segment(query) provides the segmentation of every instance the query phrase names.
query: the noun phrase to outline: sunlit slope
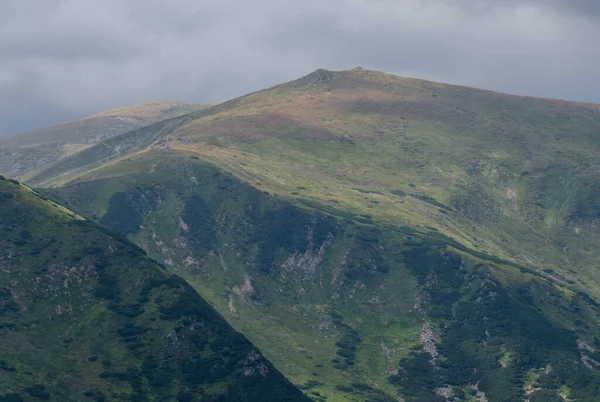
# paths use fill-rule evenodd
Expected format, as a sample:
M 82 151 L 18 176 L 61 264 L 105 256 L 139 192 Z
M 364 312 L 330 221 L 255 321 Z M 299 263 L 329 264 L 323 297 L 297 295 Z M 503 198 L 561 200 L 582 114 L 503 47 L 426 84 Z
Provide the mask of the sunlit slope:
M 355 69 L 341 72 L 317 71 L 301 79 L 118 136 L 43 168 L 31 183 L 54 188 L 51 194 L 79 213 L 127 236 L 199 290 L 237 329 L 245 333 L 288 378 L 317 400 L 446 400 L 450 393 L 461 400 L 486 397 L 489 401 L 550 400 L 548 396 L 592 401 L 597 393 L 597 303 L 600 298 L 599 241 L 600 200 L 598 138 L 600 119 L 597 105 L 514 96 Z
M 233 100 L 212 108 L 117 137 L 50 166 L 32 180 L 32 184 L 48 186 L 65 183 L 83 174 L 88 178 L 102 175 L 102 167 L 153 147 L 177 149 L 210 161 L 254 186 L 289 198 L 308 199 L 358 214 L 368 215 L 377 221 L 434 227 L 467 246 L 545 270 L 555 270 L 565 281 L 599 282 L 598 257 L 594 245 L 597 238 L 596 220 L 600 218 L 598 182 L 598 137 L 600 122 L 598 105 L 515 96 L 394 76 L 378 72 L 357 69 L 341 72 L 319 70 L 299 80 Z

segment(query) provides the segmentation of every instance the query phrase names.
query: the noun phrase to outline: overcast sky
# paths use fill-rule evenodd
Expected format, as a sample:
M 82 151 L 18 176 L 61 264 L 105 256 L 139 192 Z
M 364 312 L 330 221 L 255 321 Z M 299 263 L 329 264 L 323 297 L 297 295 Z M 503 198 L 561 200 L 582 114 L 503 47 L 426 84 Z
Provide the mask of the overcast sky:
M 167 99 L 197 102 L 218 102 L 304 75 L 318 68 L 347 69 L 359 66 L 402 75 L 473 86 L 513 93 L 600 102 L 600 0 L 167 0 L 0 0 L 0 134 L 11 134 L 62 122 L 114 107 L 154 100 Z

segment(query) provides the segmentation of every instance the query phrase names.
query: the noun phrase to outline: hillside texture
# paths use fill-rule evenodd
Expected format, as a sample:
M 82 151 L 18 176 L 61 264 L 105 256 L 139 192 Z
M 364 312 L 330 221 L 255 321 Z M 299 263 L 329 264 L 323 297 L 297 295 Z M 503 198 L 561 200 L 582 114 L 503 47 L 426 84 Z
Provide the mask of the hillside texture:
M 598 327 L 598 303 L 572 286 L 551 280 L 524 266 L 467 248 L 433 229 L 374 224 L 371 219 L 339 211 L 302 207 L 255 189 L 194 158 L 183 160 L 177 152 L 157 151 L 130 161 L 143 171 L 109 179 L 100 179 L 58 189 L 62 201 L 110 228 L 130 237 L 211 300 L 228 321 L 252 340 L 281 371 L 316 400 L 406 400 L 422 401 L 447 400 L 437 394 L 445 390 L 468 401 L 475 385 L 490 401 L 513 401 L 528 395 L 556 395 L 562 390 L 582 400 L 594 400 L 600 381 L 595 371 Z
M 319 70 L 298 80 L 121 135 L 41 168 L 29 183 L 50 188 L 45 193 L 81 214 L 129 238 L 196 288 L 235 328 L 246 334 L 287 377 L 317 401 L 436 401 L 594 400 L 600 391 L 598 305 L 600 298 L 599 242 L 600 192 L 598 188 L 600 113 L 597 105 L 513 96 L 355 69 L 341 72 Z
M 265 400 L 300 401 L 307 400 L 240 334 L 235 331 L 183 280 L 168 273 L 147 257 L 143 251 L 125 239 L 111 236 L 106 230 L 45 199 L 36 192 L 0 176 L 0 337 L 0 401 L 198 401 Z
M 208 105 L 194 104 L 170 101 L 160 101 L 109 110 L 83 119 L 18 135 L 6 137 L 0 137 L 0 173 L 21 179 L 28 178 L 30 174 L 40 167 L 65 157 L 113 137 L 159 121 L 171 118 L 206 108 Z

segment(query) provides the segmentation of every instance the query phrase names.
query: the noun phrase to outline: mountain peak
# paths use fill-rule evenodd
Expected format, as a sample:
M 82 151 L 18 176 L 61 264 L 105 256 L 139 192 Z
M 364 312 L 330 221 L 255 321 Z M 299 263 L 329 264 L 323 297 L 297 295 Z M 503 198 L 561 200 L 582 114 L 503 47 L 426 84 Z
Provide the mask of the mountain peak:
M 335 79 L 336 73 L 322 68 L 320 68 L 301 78 L 296 82 L 301 85 L 312 87 L 322 87 L 330 85 Z
M 317 400 L 464 400 L 475 390 L 489 400 L 554 400 L 563 386 L 570 399 L 596 401 L 600 384 L 600 328 L 598 324 L 600 284 L 597 220 L 600 216 L 600 145 L 597 140 L 600 120 L 581 104 L 520 97 L 355 68 L 342 71 L 319 69 L 299 79 L 238 98 L 202 112 L 110 138 L 33 172 L 28 184 L 58 187 L 47 192 L 83 216 L 89 216 L 143 247 L 150 256 L 184 277 L 255 343 L 292 381 Z M 19 226 L 8 232 L 0 215 L 7 246 L 20 247 L 36 239 Z M 48 266 L 37 254 L 54 252 L 55 244 L 42 243 L 43 229 L 35 249 L 20 253 L 39 266 Z M 190 374 L 209 366 L 188 365 Z M 135 298 L 129 297 L 121 305 L 128 310 Z M 156 326 L 141 314 L 137 322 Z M 123 286 L 133 283 L 128 269 Z M 0 284 L 0 314 L 4 303 Z M 140 344 L 151 336 L 140 334 Z M 14 216 L 10 206 L 4 216 Z M 31 215 L 26 209 L 18 217 Z

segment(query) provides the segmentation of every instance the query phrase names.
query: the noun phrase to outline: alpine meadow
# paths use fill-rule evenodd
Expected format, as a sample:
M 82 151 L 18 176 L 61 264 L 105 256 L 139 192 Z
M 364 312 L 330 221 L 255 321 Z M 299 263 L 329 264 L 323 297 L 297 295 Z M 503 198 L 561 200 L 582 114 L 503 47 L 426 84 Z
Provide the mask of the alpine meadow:
M 600 104 L 518 96 L 403 77 L 357 68 L 345 71 L 317 70 L 299 79 L 215 105 L 162 102 L 111 111 L 62 126 L 0 139 L 0 169 L 9 179 L 0 179 L 0 401 L 231 401 L 500 401 L 599 401 L 600 387 Z

